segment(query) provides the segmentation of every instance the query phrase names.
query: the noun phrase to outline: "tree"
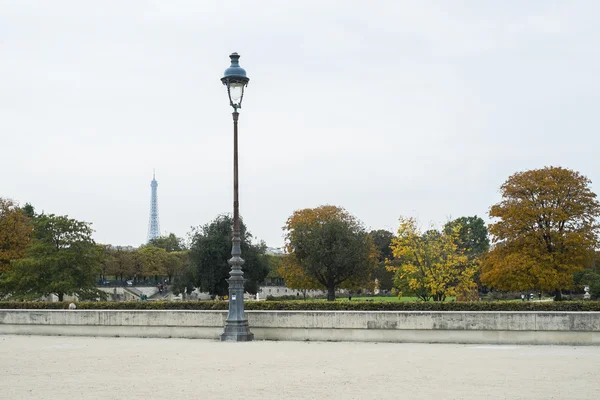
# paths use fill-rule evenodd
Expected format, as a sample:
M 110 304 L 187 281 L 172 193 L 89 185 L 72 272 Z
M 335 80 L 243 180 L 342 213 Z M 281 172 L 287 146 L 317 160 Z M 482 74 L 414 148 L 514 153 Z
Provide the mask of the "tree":
M 183 273 L 183 271 L 189 263 L 189 251 L 174 251 L 166 254 L 165 267 L 165 273 L 168 278 L 169 285 L 174 277 Z
M 534 290 L 554 292 L 559 299 L 563 290 L 571 288 L 573 284 L 573 274 L 592 264 L 597 240 L 598 226 L 596 219 L 600 214 L 600 206 L 589 186 L 592 181 L 577 172 L 559 167 L 546 167 L 542 169 L 531 170 L 514 174 L 501 186 L 502 201 L 491 207 L 489 216 L 500 220 L 490 226 L 490 232 L 496 245 L 483 259 L 481 279 L 484 284 L 497 289 L 511 291 Z
M 228 294 L 228 284 L 225 280 L 229 278 L 230 267 L 228 261 L 231 257 L 233 225 L 233 218 L 228 215 L 220 215 L 210 223 L 195 229 L 191 234 L 191 243 L 189 257 L 195 281 L 194 285 L 202 291 L 207 292 L 213 296 L 223 296 Z M 259 283 L 263 281 L 268 272 L 268 261 L 265 256 L 267 246 L 263 243 L 255 244 L 251 242 L 252 236 L 247 230 L 245 224 L 240 219 L 240 230 L 242 257 L 245 261 L 242 267 L 245 280 L 245 290 L 255 295 L 258 290 Z M 181 286 L 186 286 L 182 282 Z M 183 274 L 189 276 L 192 274 Z
M 376 279 L 379 289 L 388 291 L 392 289 L 393 285 L 394 272 L 387 267 L 387 260 L 393 259 L 393 254 L 391 246 L 394 236 L 392 232 L 385 230 L 374 230 L 369 233 L 378 251 L 378 263 L 373 277 Z
M 190 255 L 188 250 L 185 251 L 168 253 L 168 257 L 166 269 L 167 275 L 169 278 L 169 282 L 171 285 L 171 289 L 175 295 L 184 294 L 182 295 L 191 294 L 194 290 L 194 286 L 196 281 L 194 269 L 191 267 L 190 260 Z
M 590 266 L 590 267 L 583 270 L 579 271 L 574 274 L 574 282 L 578 289 L 582 290 L 584 286 L 588 286 L 590 290 L 591 298 L 595 300 L 600 299 L 600 253 L 596 253 L 594 265 Z
M 170 233 L 169 235 L 156 238 L 150 240 L 148 244 L 152 246 L 164 249 L 167 252 L 175 252 L 184 251 L 185 247 L 183 239 L 176 237 L 174 233 Z
M 456 244 L 471 260 L 487 252 L 490 247 L 487 228 L 485 223 L 482 218 L 475 216 L 470 217 L 461 217 L 448 222 L 444 225 L 444 231 L 450 235 L 457 226 L 460 227 L 456 241 Z
M 148 245 L 141 248 L 137 251 L 143 271 L 142 276 L 152 276 L 156 279 L 160 276 L 164 276 L 166 272 L 167 253 L 164 249 Z
M 0 198 L 0 275 L 8 268 L 10 261 L 22 258 L 25 256 L 26 249 L 30 242 L 33 231 L 33 226 L 26 213 L 10 200 L 6 199 Z
M 131 268 L 131 273 L 133 278 L 133 282 L 136 283 L 144 280 L 147 275 L 147 271 L 144 264 L 141 256 L 140 249 L 136 249 L 131 252 L 130 256 Z
M 109 272 L 111 268 L 115 261 L 114 256 L 114 250 L 113 252 L 110 245 L 100 245 L 99 243 L 98 248 L 100 256 L 100 270 L 101 268 L 100 277 L 102 282 L 106 281 Z
M 34 219 L 36 215 L 34 207 L 29 203 L 26 203 L 22 208 L 23 211 L 27 216 L 30 220 L 33 220 Z
M 327 289 L 329 301 L 334 301 L 336 288 L 342 287 L 354 289 L 371 285 L 373 274 L 377 260 L 377 251 L 371 238 L 365 230 L 361 222 L 342 208 L 327 205 L 316 208 L 295 211 L 288 219 L 284 228 L 286 241 L 287 262 L 294 264 L 297 272 L 301 272 L 311 282 L 315 281 L 320 283 L 321 287 Z
M 134 251 L 121 246 L 115 246 L 111 251 L 110 261 L 106 273 L 108 275 L 113 275 L 122 282 L 126 278 L 134 276 Z
M 322 284 L 312 276 L 307 274 L 301 266 L 301 264 L 296 262 L 294 257 L 289 255 L 278 256 L 279 262 L 277 266 L 277 272 L 284 280 L 286 287 L 301 291 L 305 299 L 307 291 L 309 290 L 322 289 Z
M 482 286 L 480 276 L 481 270 L 480 265 L 481 257 L 488 252 L 490 246 L 487 227 L 483 219 L 477 216 L 470 217 L 461 217 L 447 222 L 444 226 L 444 231 L 449 234 L 458 226 L 459 228 L 456 243 L 473 264 L 478 266 L 477 270 L 473 278 L 478 287 Z M 479 296 L 475 292 L 472 297 Z M 485 287 L 484 291 L 488 291 Z
M 184 265 L 183 269 L 177 274 L 173 276 L 173 282 L 171 286 L 172 292 L 176 295 L 182 294 L 183 296 L 191 294 L 194 290 L 197 281 L 195 272 L 193 267 L 189 263 Z M 188 256 L 189 259 L 189 253 Z
M 372 240 L 378 251 L 378 261 L 383 263 L 386 259 L 390 259 L 394 256 L 391 248 L 392 241 L 394 237 L 393 233 L 389 231 L 380 229 L 372 231 L 368 234 L 371 236 Z
M 96 289 L 96 279 L 101 270 L 99 249 L 91 237 L 92 231 L 90 224 L 63 216 L 41 214 L 37 216 L 34 222 L 35 228 L 35 234 L 31 245 L 27 250 L 26 258 L 11 262 L 7 272 L 0 277 L 0 284 L 4 292 L 19 297 L 35 297 L 56 294 L 61 302 L 65 294 L 71 295 L 75 294 L 83 298 L 91 298 L 102 297 L 101 293 Z
M 389 269 L 395 271 L 395 283 L 400 291 L 413 294 L 424 301 L 444 301 L 447 297 L 470 291 L 474 288 L 473 276 L 476 270 L 475 266 L 470 263 L 468 258 L 457 244 L 461 229 L 461 225 L 455 225 L 450 232 L 444 231 L 431 230 L 421 233 L 414 219 L 401 217 L 397 236 L 392 241 L 392 252 L 398 262 L 389 265 Z

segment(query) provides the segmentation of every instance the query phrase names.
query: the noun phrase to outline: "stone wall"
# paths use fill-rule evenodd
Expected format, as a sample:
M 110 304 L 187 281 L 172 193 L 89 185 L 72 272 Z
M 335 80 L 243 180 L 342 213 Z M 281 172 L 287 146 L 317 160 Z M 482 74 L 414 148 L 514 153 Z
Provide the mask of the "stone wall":
M 514 343 L 523 344 L 577 344 L 600 345 L 600 312 L 394 312 L 316 311 L 247 311 L 250 327 L 257 340 L 373 341 L 382 342 L 477 343 L 502 344 Z M 226 317 L 226 311 L 149 310 L 0 310 L 0 334 L 63 335 L 153 337 L 173 337 L 217 339 L 222 332 Z

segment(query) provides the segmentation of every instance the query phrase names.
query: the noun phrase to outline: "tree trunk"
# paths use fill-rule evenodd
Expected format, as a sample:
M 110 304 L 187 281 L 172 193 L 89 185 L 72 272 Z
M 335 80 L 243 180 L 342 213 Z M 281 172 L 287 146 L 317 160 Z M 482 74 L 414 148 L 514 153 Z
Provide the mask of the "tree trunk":
M 562 299 L 562 291 L 560 289 L 556 289 L 555 292 L 554 302 L 555 301 L 561 301 Z
M 328 288 L 327 300 L 330 301 L 335 301 L 335 286 L 331 285 L 329 285 Z
M 59 293 L 57 294 L 58 298 L 58 301 L 61 302 L 63 301 L 64 297 L 64 293 Z
M 440 302 L 445 300 L 445 295 L 443 294 L 436 294 L 433 296 L 433 300 L 436 302 L 440 301 Z

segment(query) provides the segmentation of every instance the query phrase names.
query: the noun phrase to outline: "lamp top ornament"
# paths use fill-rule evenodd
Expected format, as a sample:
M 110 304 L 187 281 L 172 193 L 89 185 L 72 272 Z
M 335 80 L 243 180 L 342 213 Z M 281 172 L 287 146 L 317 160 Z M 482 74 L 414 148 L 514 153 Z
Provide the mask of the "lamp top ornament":
M 246 74 L 246 72 L 239 64 L 240 56 L 236 51 L 229 56 L 231 60 L 231 65 L 225 70 L 224 75 L 221 81 L 227 88 L 231 106 L 232 106 L 236 112 L 241 106 L 242 99 L 245 86 L 247 86 L 249 79 Z

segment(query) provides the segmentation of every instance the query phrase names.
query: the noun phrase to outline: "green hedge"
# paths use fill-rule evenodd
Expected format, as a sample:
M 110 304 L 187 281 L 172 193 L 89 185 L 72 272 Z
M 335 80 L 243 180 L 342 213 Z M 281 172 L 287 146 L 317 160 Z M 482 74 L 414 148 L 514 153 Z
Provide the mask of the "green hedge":
M 272 301 L 250 301 L 245 304 L 246 310 L 301 310 L 376 311 L 600 311 L 600 301 L 528 302 L 431 302 L 325 302 L 291 301 L 278 302 Z M 77 309 L 107 309 L 111 310 L 128 309 L 163 310 L 228 310 L 228 301 L 174 301 L 168 302 L 152 301 L 150 302 L 77 302 Z M 0 302 L 0 309 L 68 309 L 68 302 Z

